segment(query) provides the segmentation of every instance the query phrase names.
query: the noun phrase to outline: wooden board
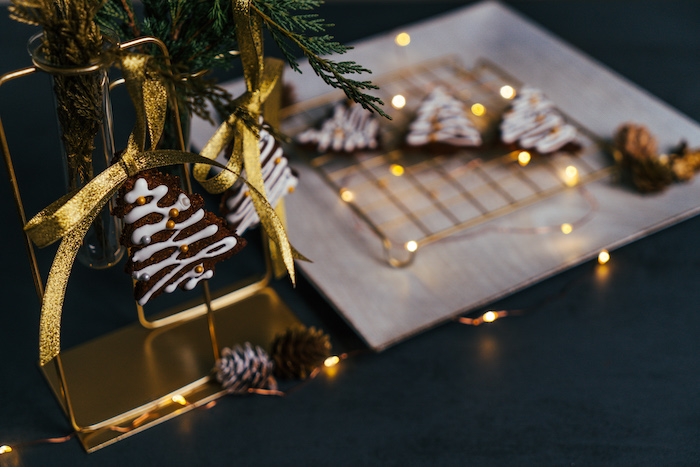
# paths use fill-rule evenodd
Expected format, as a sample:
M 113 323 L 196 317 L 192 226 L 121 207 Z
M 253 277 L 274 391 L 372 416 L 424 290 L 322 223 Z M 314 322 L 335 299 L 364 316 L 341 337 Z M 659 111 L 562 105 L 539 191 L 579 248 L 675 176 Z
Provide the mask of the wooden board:
M 403 269 L 390 268 L 382 259 L 382 247 L 376 236 L 338 196 L 316 169 L 305 163 L 295 162 L 303 182 L 287 201 L 290 237 L 296 247 L 315 262 L 298 264 L 301 270 L 373 350 L 382 349 L 466 311 L 473 310 L 596 256 L 602 248 L 613 249 L 700 212 L 700 185 L 697 181 L 673 187 L 659 195 L 643 196 L 615 184 L 609 177 L 585 184 L 587 194 L 598 205 L 592 218 L 568 235 L 552 230 L 535 236 L 507 233 L 517 228 L 559 224 L 583 217 L 591 206 L 577 189 L 568 190 L 488 222 L 494 230 L 458 241 L 438 242 L 418 251 L 414 263 Z M 700 145 L 700 127 L 683 115 L 578 52 L 497 2 L 485 2 L 406 28 L 412 43 L 406 48 L 394 44 L 395 31 L 358 43 L 348 58 L 371 68 L 377 77 L 451 53 L 468 69 L 484 57 L 521 81 L 543 90 L 561 110 L 600 139 L 609 139 L 620 124 L 627 121 L 644 122 L 658 138 L 660 148 L 668 148 L 685 138 L 693 146 Z M 287 73 L 287 78 L 295 87 L 297 97 L 307 105 L 341 99 L 341 94 L 319 95 L 326 91 L 306 65 L 303 75 Z M 195 128 L 194 141 L 206 141 L 206 131 Z M 234 93 L 242 89 L 241 82 L 229 87 Z

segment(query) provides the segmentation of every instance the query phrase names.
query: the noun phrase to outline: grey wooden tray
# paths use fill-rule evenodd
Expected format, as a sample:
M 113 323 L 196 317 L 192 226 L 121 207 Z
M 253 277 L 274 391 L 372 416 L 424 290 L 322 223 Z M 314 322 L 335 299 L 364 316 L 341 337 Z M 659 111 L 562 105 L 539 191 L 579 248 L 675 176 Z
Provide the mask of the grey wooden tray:
M 616 184 L 612 177 L 594 177 L 585 184 L 585 192 L 572 188 L 479 224 L 492 229 L 453 241 L 435 242 L 418 251 L 411 265 L 397 269 L 383 262 L 383 247 L 376 234 L 332 189 L 317 168 L 298 160 L 294 165 L 301 178 L 300 186 L 287 200 L 290 238 L 296 247 L 315 262 L 298 264 L 301 270 L 373 350 L 380 350 L 466 311 L 473 310 L 596 256 L 602 248 L 611 250 L 696 214 L 700 209 L 700 184 L 696 181 L 672 187 L 659 195 L 643 196 Z M 470 70 L 484 58 L 522 82 L 542 89 L 562 111 L 599 141 L 609 139 L 620 124 L 629 121 L 644 123 L 657 136 L 660 148 L 669 148 L 685 138 L 691 145 L 700 145 L 700 127 L 686 117 L 564 43 L 501 4 L 488 1 L 406 28 L 411 37 L 411 45 L 399 48 L 393 41 L 398 30 L 358 43 L 348 58 L 360 62 L 381 76 L 449 54 Z M 303 106 L 319 106 L 343 97 L 336 93 L 326 94 L 307 65 L 302 75 L 288 73 L 286 79 L 292 83 Z M 517 229 L 556 225 L 587 218 L 567 236 L 553 228 L 536 235 L 516 234 Z M 609 157 L 599 152 L 586 157 L 603 161 Z M 239 82 L 229 87 L 234 93 L 242 89 Z M 194 140 L 206 132 L 195 129 Z

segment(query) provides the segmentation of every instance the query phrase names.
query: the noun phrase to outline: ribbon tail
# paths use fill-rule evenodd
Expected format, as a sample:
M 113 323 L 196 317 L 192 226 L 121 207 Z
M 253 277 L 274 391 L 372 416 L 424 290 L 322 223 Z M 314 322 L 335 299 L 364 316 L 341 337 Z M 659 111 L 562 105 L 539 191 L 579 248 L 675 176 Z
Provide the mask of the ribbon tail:
M 60 334 L 62 310 L 68 281 L 71 270 L 84 236 L 94 220 L 111 197 L 107 197 L 98 203 L 87 217 L 74 229 L 65 236 L 60 244 L 53 263 L 50 270 L 42 303 L 39 343 L 40 349 L 40 365 L 43 366 L 57 356 L 60 352 Z
M 286 270 L 284 262 L 279 250 L 276 245 L 272 240 L 269 240 L 269 249 L 273 272 L 275 278 L 280 279 L 286 274 Z M 286 230 L 287 225 L 286 218 L 286 214 L 284 198 L 281 198 L 275 208 L 275 211 Z

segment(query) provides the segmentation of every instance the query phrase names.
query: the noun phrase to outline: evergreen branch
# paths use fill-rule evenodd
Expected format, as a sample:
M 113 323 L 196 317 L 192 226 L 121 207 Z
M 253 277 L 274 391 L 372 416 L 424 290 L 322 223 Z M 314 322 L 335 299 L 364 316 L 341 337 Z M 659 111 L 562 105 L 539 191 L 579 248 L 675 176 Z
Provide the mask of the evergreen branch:
M 293 70 L 300 72 L 299 65 L 292 53 L 287 41 L 291 42 L 298 47 L 307 58 L 314 72 L 328 85 L 334 88 L 341 89 L 347 97 L 371 112 L 375 112 L 388 119 L 392 119 L 378 105 L 383 105 L 383 101 L 379 98 L 363 92 L 364 90 L 379 89 L 369 81 L 359 81 L 347 78 L 345 74 L 354 74 L 371 73 L 371 71 L 351 61 L 336 62 L 319 56 L 335 53 L 342 54 L 352 49 L 335 41 L 328 35 L 307 37 L 299 33 L 293 32 L 274 20 L 254 4 L 250 5 L 251 10 L 261 18 Z M 326 29 L 319 20 L 313 19 L 317 15 L 300 15 L 294 20 L 304 25 L 297 28 L 304 30 L 322 31 Z M 306 8 L 319 3 L 313 0 L 280 0 L 277 6 L 286 5 L 301 5 Z M 286 18 L 291 16 L 277 11 L 277 18 Z M 311 26 L 302 18 L 312 18 Z M 264 4 L 269 10 L 270 4 Z M 309 29 L 313 27 L 322 29 Z M 291 20 L 287 25 L 292 24 Z

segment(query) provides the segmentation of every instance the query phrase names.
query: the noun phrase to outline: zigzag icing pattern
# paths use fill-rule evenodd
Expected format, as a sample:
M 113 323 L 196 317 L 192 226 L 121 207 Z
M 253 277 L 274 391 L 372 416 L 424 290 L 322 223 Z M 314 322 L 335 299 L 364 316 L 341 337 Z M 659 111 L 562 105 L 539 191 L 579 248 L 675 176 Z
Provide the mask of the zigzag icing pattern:
M 354 103 L 348 106 L 342 103 L 335 105 L 333 116 L 325 121 L 319 129 L 309 129 L 297 135 L 297 141 L 302 144 L 316 144 L 319 152 L 325 152 L 329 150 L 336 152 L 344 152 L 351 153 L 359 150 L 374 149 L 378 147 L 377 137 L 379 125 L 375 116 L 358 104 Z
M 286 193 L 293 191 L 297 184 L 297 178 L 293 173 L 284 154 L 282 149 L 271 134 L 263 128 L 260 132 L 260 159 L 262 163 L 262 174 L 266 195 L 271 205 L 275 206 Z M 238 235 L 243 235 L 246 230 L 257 225 L 260 221 L 249 193 L 248 185 L 238 180 L 231 189 L 226 192 L 222 205 L 222 209 L 225 213 L 225 217 L 230 227 L 234 229 Z M 245 169 L 242 174 L 245 178 Z
M 482 142 L 481 135 L 467 115 L 467 110 L 463 103 L 447 93 L 442 87 L 437 87 L 427 96 L 421 104 L 414 120 L 409 127 L 409 131 L 406 137 L 406 143 L 411 146 L 421 146 L 433 143 L 442 143 L 454 146 L 479 146 Z
M 511 109 L 505 113 L 500 126 L 502 141 L 507 144 L 516 143 L 524 149 L 534 149 L 543 154 L 554 152 L 577 139 L 577 131 L 575 127 L 566 123 L 564 119 L 555 108 L 553 103 L 538 89 L 526 86 L 521 90 L 513 101 Z
M 213 277 L 213 271 L 204 267 L 203 260 L 216 257 L 233 249 L 238 243 L 236 237 L 228 236 L 206 247 L 193 256 L 183 257 L 182 247 L 210 237 L 217 233 L 219 229 L 218 225 L 212 224 L 186 237 L 180 238 L 183 230 L 204 219 L 206 213 L 200 208 L 184 221 L 180 223 L 168 214 L 174 209 L 183 212 L 191 208 L 190 199 L 184 194 L 180 194 L 173 205 L 161 207 L 157 204 L 168 192 L 168 186 L 160 185 L 151 190 L 145 178 L 136 179 L 133 189 L 125 194 L 124 201 L 130 204 L 136 203 L 139 198 L 151 198 L 146 204 L 135 206 L 123 219 L 128 224 L 132 224 L 153 213 L 161 214 L 162 218 L 159 222 L 138 227 L 132 232 L 131 241 L 136 245 L 144 245 L 144 247 L 133 253 L 131 260 L 135 263 L 143 263 L 165 249 L 175 247 L 175 251 L 169 257 L 140 269 L 133 274 L 136 280 L 146 282 L 168 267 L 175 266 L 154 284 L 138 301 L 141 306 L 145 305 L 154 293 L 164 287 L 164 292 L 171 293 L 182 283 L 185 290 L 192 290 L 200 281 Z M 171 231 L 172 233 L 167 240 L 159 242 L 151 242 L 151 238 L 156 232 Z M 177 275 L 187 268 L 193 269 L 174 280 Z M 171 220 L 176 224 L 171 229 L 165 225 Z

